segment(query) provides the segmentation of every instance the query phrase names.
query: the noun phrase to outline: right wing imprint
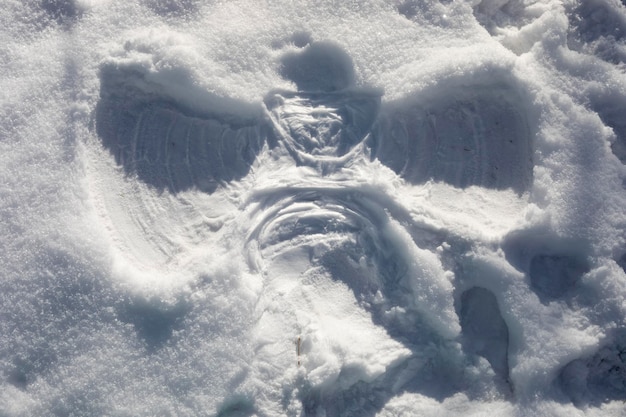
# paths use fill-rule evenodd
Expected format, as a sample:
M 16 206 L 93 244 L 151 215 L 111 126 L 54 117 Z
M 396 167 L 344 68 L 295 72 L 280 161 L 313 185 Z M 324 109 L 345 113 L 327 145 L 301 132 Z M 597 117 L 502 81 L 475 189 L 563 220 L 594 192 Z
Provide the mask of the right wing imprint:
M 465 188 L 473 185 L 495 189 L 510 188 L 521 194 L 532 184 L 532 135 L 524 105 L 515 88 L 495 81 L 492 85 L 451 88 L 444 86 L 434 92 L 417 95 L 383 105 L 378 119 L 373 129 L 371 138 L 372 156 L 380 161 L 410 183 L 422 183 L 429 180 L 442 181 L 456 187 Z

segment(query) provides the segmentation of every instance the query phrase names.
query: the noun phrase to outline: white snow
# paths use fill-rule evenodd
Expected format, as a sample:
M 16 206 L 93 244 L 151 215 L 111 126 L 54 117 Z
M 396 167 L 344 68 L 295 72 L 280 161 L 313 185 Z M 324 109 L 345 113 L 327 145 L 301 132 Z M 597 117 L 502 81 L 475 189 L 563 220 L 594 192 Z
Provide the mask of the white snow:
M 0 416 L 74 415 L 347 416 L 490 415 L 623 416 L 626 386 L 626 8 L 620 0 L 386 0 L 309 2 L 164 0 L 5 0 L 0 14 Z

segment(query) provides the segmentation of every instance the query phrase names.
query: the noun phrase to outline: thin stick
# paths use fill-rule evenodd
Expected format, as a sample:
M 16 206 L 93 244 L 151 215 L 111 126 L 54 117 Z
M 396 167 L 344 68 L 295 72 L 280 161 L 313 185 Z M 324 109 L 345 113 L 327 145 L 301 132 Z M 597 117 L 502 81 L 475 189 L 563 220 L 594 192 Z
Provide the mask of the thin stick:
M 297 359 L 297 365 L 300 366 L 301 364 L 300 356 L 301 352 L 301 339 L 300 335 L 297 339 L 296 343 Z

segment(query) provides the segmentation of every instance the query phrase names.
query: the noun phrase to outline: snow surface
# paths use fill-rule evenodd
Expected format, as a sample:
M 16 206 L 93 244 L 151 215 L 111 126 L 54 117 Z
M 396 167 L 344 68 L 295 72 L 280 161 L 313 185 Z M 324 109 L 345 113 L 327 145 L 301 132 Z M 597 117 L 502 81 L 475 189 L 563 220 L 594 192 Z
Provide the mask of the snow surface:
M 626 6 L 619 0 L 473 0 L 261 1 L 139 0 L 3 0 L 0 21 L 0 416 L 468 416 L 626 416 Z

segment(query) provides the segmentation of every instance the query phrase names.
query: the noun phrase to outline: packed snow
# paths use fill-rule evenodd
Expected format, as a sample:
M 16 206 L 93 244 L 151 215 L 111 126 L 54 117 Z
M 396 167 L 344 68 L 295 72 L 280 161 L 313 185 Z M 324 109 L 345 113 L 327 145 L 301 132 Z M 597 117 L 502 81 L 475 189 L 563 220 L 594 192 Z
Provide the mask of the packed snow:
M 479 416 L 626 416 L 626 5 L 621 0 L 368 0 L 364 1 L 38 0 L 4 0 L 0 13 L 0 413 L 4 416 Z

